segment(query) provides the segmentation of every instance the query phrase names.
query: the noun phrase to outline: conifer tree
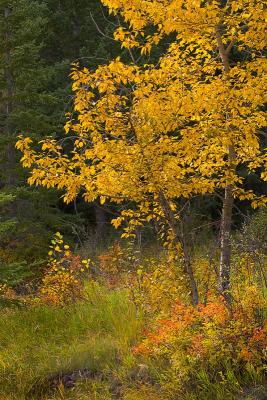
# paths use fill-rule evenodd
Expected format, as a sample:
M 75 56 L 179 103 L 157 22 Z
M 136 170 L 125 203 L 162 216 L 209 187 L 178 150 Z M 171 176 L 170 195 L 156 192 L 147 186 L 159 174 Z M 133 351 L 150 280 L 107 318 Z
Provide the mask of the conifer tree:
M 8 230 L 16 225 L 16 221 L 11 219 L 6 219 L 3 210 L 5 205 L 13 201 L 14 200 L 14 196 L 5 194 L 4 193 L 0 193 L 0 238 L 4 235 L 6 231 L 10 231 Z
M 14 151 L 14 141 L 16 136 L 19 132 L 34 131 L 40 131 L 46 123 L 42 110 L 43 105 L 47 98 L 42 97 L 41 90 L 45 76 L 45 72 L 42 64 L 40 60 L 40 53 L 46 18 L 46 6 L 36 1 L 15 0 L 11 1 L 0 0 L 0 40 L 1 44 L 0 55 L 0 79 L 1 83 L 0 100 L 0 125 L 1 151 L 3 163 L 3 169 L 5 166 L 5 174 L 1 176 L 2 185 L 6 183 L 9 187 L 16 185 L 18 179 L 16 171 L 17 166 Z M 46 125 L 46 134 L 50 131 Z
M 59 115 L 58 96 L 51 84 L 54 74 L 53 70 L 43 57 L 42 52 L 45 45 L 45 34 L 49 15 L 46 3 L 42 1 L 12 0 L 0 0 L 0 152 L 0 188 L 3 194 L 15 195 L 15 201 L 6 203 L 5 208 L 6 218 L 10 220 L 17 220 L 16 234 L 11 223 L 7 226 L 5 240 L 1 244 L 6 252 L 9 245 L 12 241 L 22 251 L 31 245 L 27 237 L 32 237 L 32 231 L 39 232 L 45 236 L 46 227 L 52 213 L 56 219 L 56 209 L 48 206 L 57 203 L 59 196 L 29 190 L 25 185 L 25 174 L 20 167 L 18 154 L 15 150 L 16 137 L 20 133 L 27 133 L 39 138 L 49 134 L 53 134 L 57 131 Z M 16 251 L 13 244 L 13 258 L 20 257 Z M 37 243 L 33 244 L 32 257 L 37 248 Z M 43 207 L 37 206 L 42 197 Z M 57 108 L 57 113 L 53 112 Z

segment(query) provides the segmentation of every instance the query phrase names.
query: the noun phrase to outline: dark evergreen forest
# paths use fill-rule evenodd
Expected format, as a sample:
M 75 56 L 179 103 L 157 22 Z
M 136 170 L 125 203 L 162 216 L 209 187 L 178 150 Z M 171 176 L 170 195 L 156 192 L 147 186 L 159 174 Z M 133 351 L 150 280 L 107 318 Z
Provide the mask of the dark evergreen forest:
M 1 171 L 0 176 L 1 200 L 1 230 L 0 249 L 1 268 L 7 264 L 39 261 L 45 256 L 51 236 L 57 230 L 61 231 L 77 244 L 89 238 L 93 240 L 101 240 L 109 218 L 108 213 L 96 204 L 84 205 L 78 201 L 66 207 L 62 202 L 61 193 L 28 187 L 27 182 L 27 172 L 22 170 L 19 162 L 20 156 L 14 148 L 18 133 L 26 134 L 37 140 L 41 140 L 49 135 L 58 138 L 62 137 L 66 113 L 72 109 L 71 81 L 69 77 L 72 63 L 93 68 L 120 53 L 120 48 L 111 37 L 115 23 L 98 0 L 60 1 L 36 1 L 15 1 L 1 1 L 0 8 L 0 132 Z

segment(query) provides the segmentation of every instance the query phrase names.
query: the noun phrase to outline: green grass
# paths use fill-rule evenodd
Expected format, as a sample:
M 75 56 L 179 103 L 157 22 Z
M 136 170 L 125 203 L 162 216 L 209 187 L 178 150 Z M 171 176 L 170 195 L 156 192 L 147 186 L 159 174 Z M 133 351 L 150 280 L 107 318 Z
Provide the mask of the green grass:
M 226 369 L 225 379 L 212 379 L 204 369 L 196 372 L 187 392 L 181 393 L 175 389 L 165 391 L 153 383 L 160 382 L 159 375 L 167 373 L 159 362 L 150 364 L 133 358 L 131 351 L 133 344 L 140 341 L 144 322 L 129 300 L 126 292 L 122 290 L 112 291 L 91 282 L 87 288 L 87 298 L 75 305 L 59 308 L 40 306 L 28 308 L 7 308 L 0 311 L 0 400 L 112 400 L 116 399 L 127 400 L 260 400 L 266 399 L 266 392 L 257 369 L 252 368 L 247 377 L 237 376 L 231 368 Z M 88 379 L 77 380 L 75 387 L 67 390 L 62 384 L 49 391 L 51 379 L 78 370 L 90 370 Z M 168 382 L 171 378 L 168 374 L 166 378 Z
M 32 400 L 39 398 L 42 390 L 47 391 L 47 380 L 51 377 L 61 373 L 66 373 L 78 369 L 87 369 L 96 374 L 117 368 L 124 358 L 127 358 L 131 347 L 140 332 L 142 321 L 136 315 L 134 307 L 128 302 L 126 294 L 122 291 L 111 292 L 92 284 L 87 290 L 88 296 L 87 300 L 73 306 L 64 308 L 38 307 L 29 309 L 11 310 L 2 311 L 0 322 L 0 400 Z
M 66 392 L 58 390 L 58 393 L 55 393 L 52 397 L 48 397 L 46 400 L 110 400 L 120 399 L 123 400 L 167 400 L 167 398 L 158 390 L 148 385 L 142 384 L 139 385 L 138 388 L 130 388 L 124 387 L 123 394 L 119 397 L 114 396 L 111 392 L 108 384 L 104 382 L 100 382 L 99 380 L 92 380 L 84 383 L 78 384 L 74 390 Z

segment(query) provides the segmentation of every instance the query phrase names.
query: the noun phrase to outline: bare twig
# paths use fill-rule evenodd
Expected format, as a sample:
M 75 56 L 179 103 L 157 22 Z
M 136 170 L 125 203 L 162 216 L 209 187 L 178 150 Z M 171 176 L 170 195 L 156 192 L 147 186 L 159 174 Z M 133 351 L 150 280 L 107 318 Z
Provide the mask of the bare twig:
M 117 41 L 114 38 L 107 35 L 102 31 L 97 23 L 94 18 L 92 12 L 90 12 L 90 16 L 98 32 L 104 37 L 110 40 L 115 41 Z

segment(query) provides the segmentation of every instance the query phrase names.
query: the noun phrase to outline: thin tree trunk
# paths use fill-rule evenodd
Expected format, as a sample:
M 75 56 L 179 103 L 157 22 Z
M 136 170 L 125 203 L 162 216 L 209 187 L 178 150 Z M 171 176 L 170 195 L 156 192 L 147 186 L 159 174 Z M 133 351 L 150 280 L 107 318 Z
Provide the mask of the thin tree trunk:
M 229 307 L 231 304 L 230 282 L 231 266 L 231 232 L 233 208 L 234 203 L 233 190 L 233 186 L 229 185 L 225 188 L 224 196 L 220 232 L 220 259 L 219 282 L 219 288 Z M 223 43 L 221 32 L 222 27 L 218 26 L 215 33 L 219 53 L 223 66 L 226 77 L 230 71 L 229 54 L 233 44 L 232 41 L 226 49 Z M 228 153 L 229 171 L 233 171 L 235 167 L 233 162 L 235 157 L 234 146 L 230 144 Z
M 233 204 L 234 200 L 232 191 L 232 187 L 228 186 L 225 190 L 223 205 L 221 225 L 220 240 L 220 271 L 219 276 L 220 282 L 220 290 L 228 304 L 231 304 L 230 285 L 231 259 L 231 234 L 232 216 Z
M 183 256 L 183 263 L 184 271 L 188 279 L 189 284 L 191 292 L 192 303 L 195 307 L 199 302 L 199 297 L 197 285 L 195 280 L 192 266 L 187 245 L 181 226 L 176 219 L 173 211 L 170 206 L 168 201 L 164 195 L 164 194 L 160 193 L 159 197 L 159 201 L 163 211 L 165 217 L 174 236 L 174 244 L 179 244 L 182 246 Z

